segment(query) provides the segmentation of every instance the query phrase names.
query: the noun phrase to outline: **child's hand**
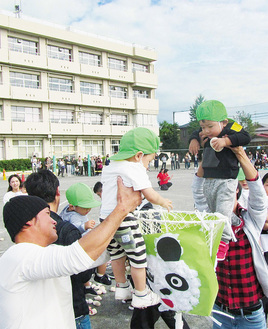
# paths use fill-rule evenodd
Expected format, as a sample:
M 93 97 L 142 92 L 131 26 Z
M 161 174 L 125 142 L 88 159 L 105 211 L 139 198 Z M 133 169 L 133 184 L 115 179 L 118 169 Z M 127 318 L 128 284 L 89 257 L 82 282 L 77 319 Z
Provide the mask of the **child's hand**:
M 192 139 L 189 145 L 189 152 L 193 155 L 197 154 L 200 149 L 200 145 L 198 141 L 199 140 L 193 139 Z
M 168 199 L 164 199 L 162 204 L 160 205 L 165 208 L 169 211 L 173 209 L 172 203 L 173 202 Z
M 85 228 L 86 230 L 91 229 L 93 229 L 95 225 L 95 221 L 94 220 L 90 220 L 85 223 Z
M 210 143 L 212 148 L 217 152 L 223 151 L 221 150 L 226 146 L 227 146 L 225 137 L 221 138 L 214 137 L 214 138 L 210 140 L 212 141 Z

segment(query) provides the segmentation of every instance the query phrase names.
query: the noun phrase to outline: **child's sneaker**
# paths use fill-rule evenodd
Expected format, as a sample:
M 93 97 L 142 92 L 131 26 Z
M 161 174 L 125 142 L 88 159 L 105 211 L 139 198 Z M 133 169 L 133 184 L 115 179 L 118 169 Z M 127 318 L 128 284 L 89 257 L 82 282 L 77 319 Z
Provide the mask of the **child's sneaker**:
M 161 300 L 161 298 L 156 294 L 149 289 L 148 289 L 147 293 L 143 296 L 138 296 L 135 294 L 133 294 L 132 301 L 131 305 L 135 308 L 144 308 L 155 305 L 159 304 Z
M 107 274 L 102 275 L 104 276 L 100 276 L 96 274 L 95 273 L 94 280 L 95 281 L 101 284 L 107 285 L 111 285 L 112 283 L 111 279 L 109 278 Z
M 116 286 L 115 291 L 115 299 L 118 300 L 128 300 L 132 299 L 132 293 L 130 289 L 130 286 L 126 287 L 122 287 Z
M 220 241 L 220 242 L 217 254 L 217 259 L 218 261 L 222 261 L 225 260 L 227 253 L 229 249 L 229 244 L 224 242 L 225 241 Z

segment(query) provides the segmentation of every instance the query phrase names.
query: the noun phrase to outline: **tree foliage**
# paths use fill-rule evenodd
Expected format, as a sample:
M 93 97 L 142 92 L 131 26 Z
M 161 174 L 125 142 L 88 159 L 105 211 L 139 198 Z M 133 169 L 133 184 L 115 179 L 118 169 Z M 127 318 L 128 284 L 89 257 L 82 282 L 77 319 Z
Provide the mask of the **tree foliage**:
M 234 115 L 234 120 L 240 124 L 250 135 L 252 138 L 255 134 L 255 132 L 258 125 L 257 123 L 254 124 L 249 113 L 247 113 L 244 111 L 237 111 L 235 117 Z
M 177 123 L 175 123 L 171 124 L 166 121 L 164 121 L 159 124 L 160 128 L 160 139 L 162 143 L 162 149 L 165 150 L 174 150 L 179 148 L 180 144 L 180 140 L 179 127 Z
M 190 134 L 194 131 L 199 129 L 200 127 L 198 122 L 196 118 L 196 110 L 199 105 L 206 100 L 204 96 L 200 94 L 196 99 L 194 104 L 190 107 L 190 114 L 189 112 L 190 118 L 190 122 L 188 130 L 189 135 Z

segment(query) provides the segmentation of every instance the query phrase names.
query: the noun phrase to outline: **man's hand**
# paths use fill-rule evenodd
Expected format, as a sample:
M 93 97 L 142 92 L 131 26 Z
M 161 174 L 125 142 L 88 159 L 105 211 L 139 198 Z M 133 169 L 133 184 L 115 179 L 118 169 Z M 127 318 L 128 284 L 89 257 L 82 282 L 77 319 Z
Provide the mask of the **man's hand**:
M 141 204 L 142 200 L 140 191 L 134 191 L 132 187 L 127 187 L 124 185 L 121 177 L 118 177 L 117 182 L 118 189 L 117 196 L 117 203 L 128 213 L 135 210 L 136 207 Z

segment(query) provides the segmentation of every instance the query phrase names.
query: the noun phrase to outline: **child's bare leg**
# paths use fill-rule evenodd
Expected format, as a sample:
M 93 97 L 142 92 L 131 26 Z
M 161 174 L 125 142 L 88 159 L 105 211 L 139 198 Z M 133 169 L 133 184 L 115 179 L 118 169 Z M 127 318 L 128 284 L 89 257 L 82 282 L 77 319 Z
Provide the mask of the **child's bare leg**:
M 99 275 L 104 275 L 106 271 L 107 264 L 105 264 L 107 263 L 103 264 L 99 266 L 98 265 L 97 272 Z
M 113 271 L 115 278 L 116 283 L 125 283 L 126 281 L 125 270 L 125 266 L 126 256 L 123 256 L 122 258 L 114 260 L 113 259 L 111 263 Z
M 146 288 L 146 273 L 145 268 L 136 268 L 132 266 L 131 267 L 131 275 L 134 283 L 135 289 L 136 290 L 140 291 L 144 291 Z

